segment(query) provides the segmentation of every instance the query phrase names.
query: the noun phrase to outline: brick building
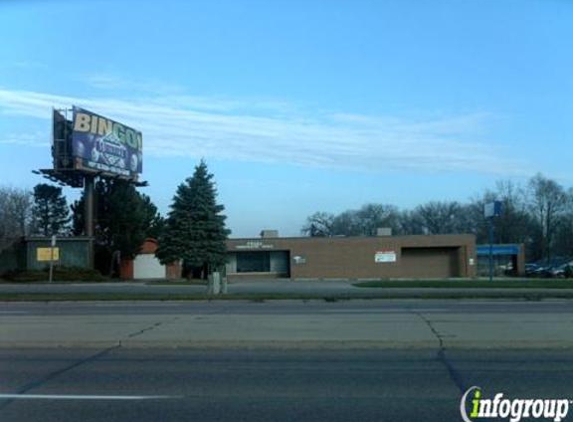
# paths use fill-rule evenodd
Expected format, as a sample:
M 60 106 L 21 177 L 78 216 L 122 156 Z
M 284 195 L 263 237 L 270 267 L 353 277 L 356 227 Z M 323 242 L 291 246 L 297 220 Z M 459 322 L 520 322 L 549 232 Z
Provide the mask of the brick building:
M 330 237 L 280 238 L 275 231 L 264 231 L 261 238 L 251 239 L 231 239 L 227 241 L 228 257 L 227 276 L 231 279 L 239 277 L 248 277 L 323 278 L 431 278 L 476 277 L 476 254 L 475 237 L 471 235 L 436 235 L 357 237 Z

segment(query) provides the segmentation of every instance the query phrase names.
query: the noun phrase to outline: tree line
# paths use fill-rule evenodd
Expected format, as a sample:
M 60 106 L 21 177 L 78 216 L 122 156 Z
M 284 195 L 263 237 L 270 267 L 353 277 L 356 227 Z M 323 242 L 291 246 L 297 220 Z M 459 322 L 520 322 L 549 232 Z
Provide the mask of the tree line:
M 372 203 L 363 205 L 360 209 L 347 210 L 337 214 L 326 212 L 317 212 L 308 217 L 301 233 L 310 236 L 375 236 L 378 228 L 390 228 L 395 235 L 457 234 L 464 233 L 474 234 L 478 244 L 488 243 L 488 222 L 484 217 L 484 205 L 494 201 L 502 202 L 502 214 L 493 221 L 495 243 L 520 243 L 525 244 L 527 259 L 533 261 L 573 256 L 573 188 L 568 189 L 553 180 L 537 174 L 521 185 L 510 181 L 498 181 L 494 189 L 488 189 L 466 202 L 450 201 L 431 201 L 408 210 L 402 210 L 393 205 Z
M 229 233 L 225 226 L 224 206 L 216 202 L 217 193 L 214 182 L 205 162 L 196 166 L 194 174 L 179 185 L 167 217 L 163 217 L 148 196 L 139 192 L 133 184 L 117 179 L 99 179 L 95 185 L 94 241 L 95 268 L 111 276 L 118 275 L 119 258 L 134 259 L 147 237 L 159 239 L 158 257 L 163 264 L 183 260 L 185 275 L 205 277 L 211 272 L 220 268 L 224 264 L 226 256 L 225 241 Z M 85 234 L 85 199 L 83 195 L 69 206 L 60 186 L 40 183 L 31 191 L 24 189 L 0 186 L 0 251 L 24 236 L 79 236 Z

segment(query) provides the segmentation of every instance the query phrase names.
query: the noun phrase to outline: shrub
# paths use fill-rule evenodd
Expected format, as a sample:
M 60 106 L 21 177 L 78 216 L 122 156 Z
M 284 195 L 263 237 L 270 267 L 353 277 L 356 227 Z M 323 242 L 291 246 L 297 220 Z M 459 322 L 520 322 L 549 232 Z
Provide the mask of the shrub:
M 108 281 L 109 279 L 101 275 L 98 271 L 79 267 L 64 267 L 54 266 L 53 281 Z M 49 268 L 42 269 L 44 270 L 20 271 L 10 271 L 2 275 L 2 278 L 7 281 L 14 282 L 37 282 L 48 281 L 49 277 Z

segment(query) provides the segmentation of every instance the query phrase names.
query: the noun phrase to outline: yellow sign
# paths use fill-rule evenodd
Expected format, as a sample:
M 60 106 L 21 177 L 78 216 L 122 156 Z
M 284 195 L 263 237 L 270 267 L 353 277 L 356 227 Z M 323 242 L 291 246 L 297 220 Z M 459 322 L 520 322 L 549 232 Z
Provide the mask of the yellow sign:
M 52 260 L 52 248 L 48 247 L 41 247 L 37 248 L 37 261 L 42 262 L 48 262 Z M 54 246 L 53 251 L 53 261 L 59 261 L 59 248 Z

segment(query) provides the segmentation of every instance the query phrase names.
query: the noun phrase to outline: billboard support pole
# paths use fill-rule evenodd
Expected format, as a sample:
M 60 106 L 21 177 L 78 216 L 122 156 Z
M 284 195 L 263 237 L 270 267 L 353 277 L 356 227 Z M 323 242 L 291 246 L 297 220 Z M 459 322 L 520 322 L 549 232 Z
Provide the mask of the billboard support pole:
M 94 233 L 94 177 L 86 175 L 84 179 L 85 181 L 84 185 L 85 207 L 85 234 L 89 237 L 93 237 Z
M 84 175 L 84 206 L 85 226 L 84 230 L 86 236 L 93 238 L 94 234 L 94 212 L 95 202 L 94 198 L 95 194 L 94 183 L 94 177 L 90 175 Z M 93 242 L 92 242 L 89 249 L 89 265 L 92 269 L 94 266 L 94 255 Z

